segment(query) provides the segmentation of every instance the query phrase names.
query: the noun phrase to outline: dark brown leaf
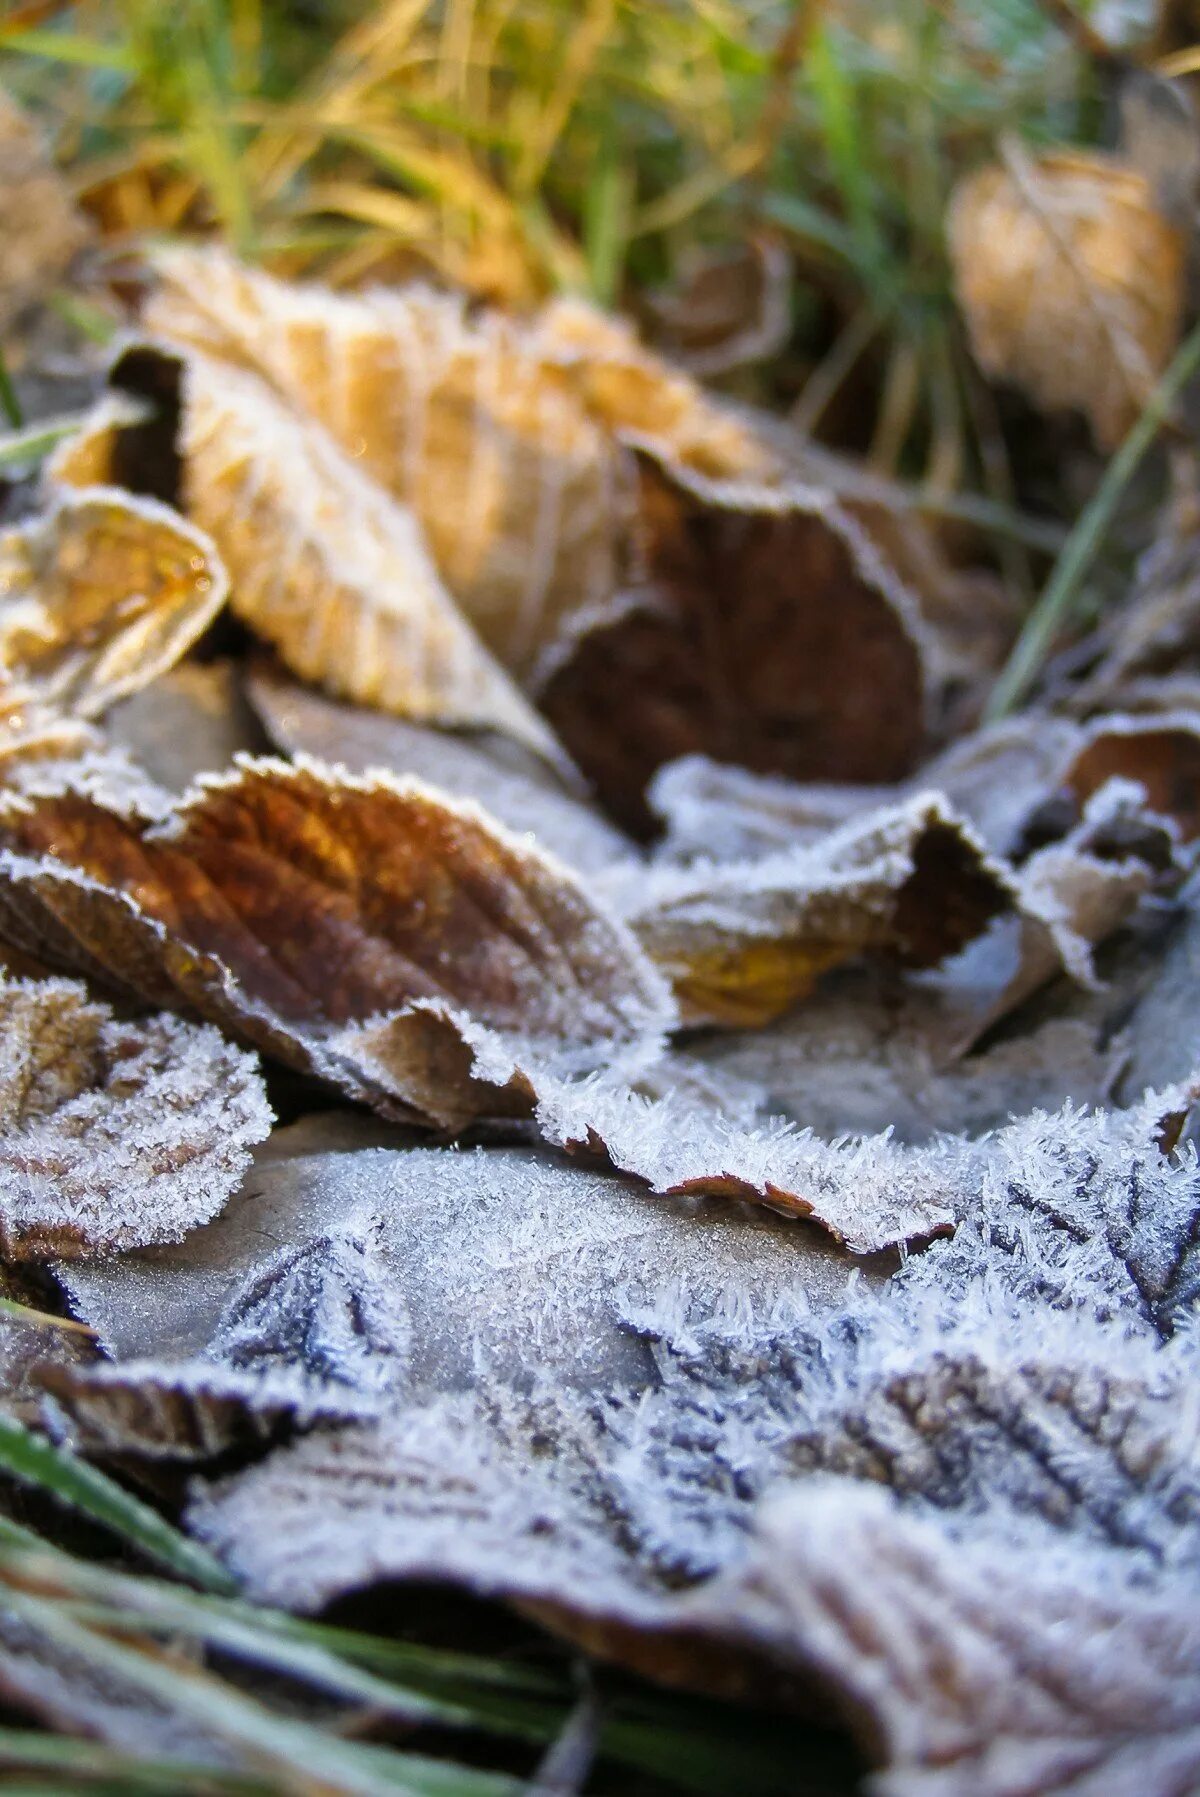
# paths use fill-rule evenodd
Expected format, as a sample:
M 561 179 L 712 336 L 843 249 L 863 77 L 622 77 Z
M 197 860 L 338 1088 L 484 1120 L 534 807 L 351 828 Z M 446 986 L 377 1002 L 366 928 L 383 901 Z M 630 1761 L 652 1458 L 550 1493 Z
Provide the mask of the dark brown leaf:
M 657 766 L 695 752 L 798 780 L 893 781 L 912 771 L 925 734 L 924 648 L 914 606 L 846 514 L 820 489 L 713 482 L 665 466 L 647 453 L 640 454 L 639 582 L 561 658 L 538 695 L 542 708 L 615 817 L 644 835 L 651 824 L 643 790 Z M 620 729 L 613 728 L 613 694 L 621 694 Z

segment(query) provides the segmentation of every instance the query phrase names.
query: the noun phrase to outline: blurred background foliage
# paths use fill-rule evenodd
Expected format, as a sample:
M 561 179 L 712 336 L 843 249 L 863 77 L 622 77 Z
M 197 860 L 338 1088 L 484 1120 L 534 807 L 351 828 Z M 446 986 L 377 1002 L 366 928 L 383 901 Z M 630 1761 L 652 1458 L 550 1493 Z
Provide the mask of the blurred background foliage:
M 1032 141 L 1092 142 L 1106 130 L 1103 76 L 1037 0 L 799 0 L 222 0 L 29 0 L 0 14 L 5 84 L 51 123 L 59 156 L 110 238 L 217 230 L 246 255 L 284 273 L 312 272 L 343 286 L 423 274 L 516 309 L 563 290 L 631 310 L 660 335 L 733 287 L 749 250 L 768 259 L 786 326 L 769 360 L 736 381 L 746 396 L 791 406 L 802 393 L 800 423 L 947 490 L 966 481 L 996 482 L 995 430 L 958 330 L 942 232 L 948 191 L 957 173 L 990 155 L 1000 134 L 1016 130 Z M 1095 28 L 1141 27 L 1112 10 Z

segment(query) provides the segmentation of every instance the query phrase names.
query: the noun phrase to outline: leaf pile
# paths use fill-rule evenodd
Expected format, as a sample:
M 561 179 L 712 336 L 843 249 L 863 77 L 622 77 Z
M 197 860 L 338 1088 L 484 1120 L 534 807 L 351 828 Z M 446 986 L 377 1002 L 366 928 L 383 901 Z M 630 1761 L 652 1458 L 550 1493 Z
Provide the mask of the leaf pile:
M 1200 1275 L 1200 949 L 1200 714 L 1178 699 L 1194 644 L 1176 603 L 1152 647 L 1119 626 L 1070 690 L 1020 718 L 945 737 L 956 694 L 984 691 L 996 667 L 925 575 L 941 552 L 884 558 L 915 542 L 878 497 L 836 500 L 781 432 L 653 356 L 627 326 L 562 301 L 520 321 L 417 288 L 332 296 L 190 249 L 166 258 L 113 382 L 157 381 L 157 413 L 108 397 L 49 465 L 35 514 L 0 539 L 0 651 L 17 749 L 1 763 L 0 1247 L 14 1291 L 0 1328 L 51 1337 L 43 1353 L 5 1349 L 0 1447 L 13 1465 L 185 1576 L 241 1595 L 211 1598 L 72 1559 L 0 1523 L 0 1688 L 53 1724 L 222 1787 L 264 1776 L 336 1790 L 449 1789 L 446 1763 L 360 1739 L 363 1719 L 552 1734 L 540 1694 L 404 1681 L 333 1625 L 291 1617 L 399 1580 L 499 1599 L 592 1654 L 695 1692 L 837 1712 L 896 1797 L 1187 1791 L 1200 1781 L 1200 1477 L 1194 1403 Z M 326 1728 L 220 1672 L 230 1658 L 320 1691 Z M 664 1737 L 658 1766 L 695 1789 L 735 1788 L 741 1767 Z M 165 1502 L 182 1492 L 179 1533 L 102 1468 Z M 511 1779 L 461 1767 L 456 1791 L 510 1792 Z M 1056 404 L 1043 373 L 1005 348 L 1007 371 Z M 646 1766 L 645 1748 L 606 1724 L 604 1752 Z M 980 349 L 1011 292 L 981 298 Z

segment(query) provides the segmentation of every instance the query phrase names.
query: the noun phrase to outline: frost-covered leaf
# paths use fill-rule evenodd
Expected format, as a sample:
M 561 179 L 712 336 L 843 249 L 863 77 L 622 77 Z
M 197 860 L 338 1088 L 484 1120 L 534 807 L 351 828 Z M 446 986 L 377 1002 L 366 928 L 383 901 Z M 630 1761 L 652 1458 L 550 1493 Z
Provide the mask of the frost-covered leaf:
M 960 1221 L 956 1236 L 908 1258 L 886 1283 L 852 1281 L 803 1303 L 797 1281 L 746 1291 L 743 1254 L 699 1284 L 653 1252 L 612 1293 L 612 1320 L 647 1362 L 613 1359 L 577 1395 L 552 1361 L 546 1381 L 495 1357 L 417 1390 L 377 1425 L 315 1434 L 244 1473 L 196 1490 L 191 1521 L 260 1597 L 308 1609 L 379 1578 L 442 1579 L 518 1603 L 594 1650 L 701 1688 L 760 1693 L 765 1672 L 821 1681 L 882 1767 L 881 1788 L 918 1794 L 1055 1790 L 1088 1769 L 1098 1795 L 1125 1766 L 1158 1768 L 1178 1737 L 1192 1755 L 1191 1709 L 1200 1643 L 1191 1620 L 1199 1578 L 1200 1434 L 1192 1392 L 1200 1179 L 1194 1154 L 1162 1152 L 1161 1119 L 1183 1096 L 1173 1092 L 1126 1113 L 1034 1115 L 987 1141 L 948 1143 L 921 1158 L 940 1166 Z M 119 1269 L 71 1270 L 93 1293 Z M 558 1303 L 560 1283 L 540 1280 L 541 1304 Z M 861 1173 L 862 1156 L 843 1152 L 848 1178 Z M 517 1327 L 531 1339 L 523 1295 Z M 106 1314 L 123 1314 L 112 1288 Z
M 228 580 L 210 540 L 168 507 L 106 487 L 61 494 L 43 516 L 0 535 L 0 654 L 6 707 L 13 711 L 25 706 L 86 719 L 100 715 L 113 701 L 146 685 L 181 657 L 225 603 Z
M 286 1062 L 386 1111 L 453 1125 L 480 1112 L 528 1108 L 528 1071 L 583 1072 L 647 1054 L 672 1016 L 665 988 L 628 933 L 587 897 L 571 875 L 467 805 L 456 804 L 429 787 L 380 775 L 358 780 L 318 765 L 245 760 L 231 773 L 202 784 L 154 820 L 74 793 L 8 801 L 0 812 L 4 933 L 59 960 L 102 974 L 150 1003 L 187 1005 Z M 485 1039 L 511 1093 L 500 1093 L 472 1078 L 466 1037 Z
M 41 1413 L 51 1432 L 88 1457 L 131 1456 L 139 1459 L 197 1463 L 216 1459 L 227 1453 L 259 1451 L 284 1434 L 318 1423 L 361 1419 L 371 1408 L 345 1392 L 316 1388 L 285 1372 L 268 1376 L 206 1361 L 176 1363 L 135 1360 L 120 1364 L 43 1366 L 38 1382 L 45 1393 Z
M 810 991 L 820 973 L 864 952 L 886 953 L 905 965 L 929 966 L 961 948 L 1012 902 L 1013 883 L 936 795 L 927 794 L 900 805 L 881 809 L 828 834 L 821 842 L 726 866 L 620 872 L 608 884 L 626 921 L 673 985 L 685 1020 L 751 1026 L 779 1017 Z
M 13 1259 L 87 1256 L 181 1237 L 219 1212 L 248 1164 L 250 1146 L 269 1132 L 271 1118 L 253 1060 L 223 1041 L 217 1032 L 165 1016 L 122 1022 L 72 982 L 12 982 L 0 985 L 4 1038 L 0 1064 L 0 1235 L 5 1255 Z
M 701 478 L 641 453 L 636 576 L 615 607 L 563 653 L 538 696 L 543 709 L 614 815 L 645 831 L 650 822 L 642 792 L 657 767 L 682 755 L 699 753 L 799 779 L 863 782 L 896 780 L 912 770 L 925 734 L 927 643 L 914 603 L 828 492 L 788 482 L 769 486 Z M 621 694 L 621 728 L 613 730 L 613 694 Z
M 269 667 L 258 667 L 248 682 L 248 695 L 275 743 L 288 754 L 306 753 L 361 774 L 374 768 L 427 780 L 458 798 L 475 800 L 509 829 L 531 837 L 579 871 L 591 873 L 634 858 L 636 847 L 593 809 L 567 790 L 540 759 L 495 733 L 456 734 L 339 703 L 291 681 Z
M 1174 820 L 1186 842 L 1200 833 L 1200 722 L 1195 713 L 1165 714 L 1155 717 L 1104 716 L 1085 728 L 1079 745 L 1061 772 L 1061 782 L 1082 805 L 1110 779 L 1119 778 L 1135 782 L 1143 788 L 1150 810 Z
M 880 1492 L 837 1481 L 790 1493 L 764 1511 L 746 1567 L 697 1597 L 688 1620 L 697 1635 L 731 1617 L 741 1648 L 799 1668 L 836 1696 L 882 1768 L 872 1785 L 887 1797 L 1130 1797 L 1191 1791 L 1200 1777 L 1200 1632 L 1191 1591 L 1163 1578 L 1140 1587 L 1100 1557 L 1062 1551 L 1046 1541 L 1015 1543 L 998 1530 L 963 1540 L 934 1523 L 903 1515 Z
M 276 1133 L 257 1157 L 240 1200 L 179 1251 L 167 1248 L 61 1273 L 74 1307 L 119 1362 L 146 1354 L 191 1362 L 197 1357 L 263 1377 L 291 1373 L 329 1402 L 352 1395 L 422 1401 L 481 1383 L 528 1387 L 544 1379 L 587 1392 L 646 1381 L 652 1361 L 621 1320 L 628 1292 L 674 1283 L 721 1309 L 790 1301 L 804 1309 L 836 1303 L 850 1276 L 850 1263 L 820 1234 L 723 1203 L 656 1199 L 629 1182 L 523 1149 L 433 1150 L 374 1146 L 380 1133 L 361 1117 L 316 1117 Z
M 187 509 L 216 540 L 231 572 L 233 609 L 274 646 L 294 672 L 349 698 L 425 722 L 500 730 L 553 760 L 557 754 L 552 735 L 464 620 L 431 559 L 414 516 L 393 500 L 318 424 L 299 419 L 255 375 L 194 355 L 185 370 L 182 433 Z
M 1012 144 L 1006 166 L 987 167 L 965 177 L 955 190 L 948 216 L 948 236 L 959 300 L 965 312 L 976 356 L 988 374 L 1020 384 L 1039 406 L 1083 410 L 1100 444 L 1112 448 L 1137 417 L 1176 344 L 1183 307 L 1186 246 L 1183 231 L 1159 211 L 1146 177 L 1114 157 L 1075 151 L 1050 152 L 1033 161 Z
M 893 1148 L 888 1133 L 833 1147 L 812 1133 L 775 1120 L 751 1126 L 699 1108 L 686 1096 L 648 1097 L 630 1087 L 599 1079 L 582 1082 L 544 1081 L 539 1085 L 538 1124 L 546 1139 L 574 1153 L 594 1155 L 663 1194 L 715 1195 L 761 1203 L 785 1216 L 817 1220 L 854 1253 L 866 1254 L 949 1230 L 955 1217 L 954 1184 L 936 1154 Z
M 618 429 L 651 431 L 680 460 L 726 476 L 760 474 L 770 460 L 752 434 L 685 376 L 676 375 L 640 348 L 632 332 L 586 307 L 564 301 L 528 325 L 488 311 L 469 318 L 460 299 L 417 288 L 352 296 L 276 281 L 217 252 L 188 250 L 161 259 L 162 286 L 145 313 L 148 327 L 190 351 L 255 370 L 299 421 L 315 420 L 370 478 L 412 513 L 448 591 L 498 661 L 524 677 L 574 619 L 609 601 L 615 589 L 624 504 Z

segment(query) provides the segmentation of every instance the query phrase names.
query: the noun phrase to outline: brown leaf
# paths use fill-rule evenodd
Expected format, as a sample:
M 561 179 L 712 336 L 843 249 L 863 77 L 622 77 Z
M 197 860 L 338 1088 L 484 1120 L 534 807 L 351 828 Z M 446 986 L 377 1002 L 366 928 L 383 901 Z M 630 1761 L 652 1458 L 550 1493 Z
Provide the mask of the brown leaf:
M 893 781 L 912 770 L 925 730 L 924 638 L 910 599 L 884 569 L 861 533 L 825 492 L 792 484 L 769 488 L 710 481 L 667 468 L 645 452 L 639 457 L 642 579 L 613 614 L 585 634 L 539 692 L 540 705 L 614 816 L 643 834 L 652 823 L 642 792 L 660 764 L 694 752 L 798 780 Z M 621 694 L 621 728 L 614 731 L 611 710 L 615 693 Z
M 581 306 L 561 304 L 529 327 L 489 311 L 469 319 L 460 300 L 420 289 L 347 297 L 313 286 L 287 286 L 213 251 L 179 251 L 161 262 L 162 287 L 146 311 L 148 328 L 196 353 L 254 370 L 274 390 L 294 431 L 317 420 L 367 476 L 412 513 L 453 598 L 499 662 L 524 677 L 573 620 L 608 602 L 614 590 L 624 507 L 616 430 L 633 427 L 664 437 L 678 458 L 727 475 L 761 472 L 768 459 L 752 435 L 694 385 L 642 351 L 629 329 Z M 201 495 L 205 477 L 192 473 L 192 491 Z
M 276 745 L 289 755 L 308 754 L 357 774 L 377 769 L 427 780 L 458 798 L 474 800 L 509 829 L 532 838 L 577 870 L 596 873 L 637 854 L 636 846 L 572 792 L 568 792 L 542 759 L 494 732 L 453 733 L 335 702 L 286 678 L 277 669 L 259 663 L 247 683 L 247 695 Z
M 318 425 L 302 423 L 256 377 L 195 355 L 185 369 L 182 443 L 188 511 L 211 532 L 231 568 L 233 609 L 276 648 L 294 672 L 358 702 L 429 722 L 499 729 L 552 760 L 560 757 L 550 732 L 464 622 L 429 557 L 413 515 L 389 499 Z
M 783 1014 L 811 990 L 819 974 L 865 952 L 882 952 L 909 966 L 932 966 L 976 937 L 993 917 L 1012 906 L 1013 881 L 935 795 L 928 795 L 866 814 L 813 845 L 723 867 L 701 866 L 694 870 L 658 869 L 650 874 L 619 876 L 627 894 L 619 909 L 651 958 L 672 981 L 685 1021 L 753 1027 Z
M 1150 810 L 1175 821 L 1186 843 L 1200 834 L 1200 728 L 1195 714 L 1168 714 L 1158 717 L 1105 717 L 1097 720 L 1084 731 L 1081 744 L 1061 773 L 1061 782 L 1082 806 L 1112 777 L 1136 781 L 1145 789 Z
M 0 988 L 5 1047 L 0 1063 L 0 1234 L 5 1255 L 13 1259 L 85 1256 L 180 1238 L 221 1210 L 249 1162 L 249 1146 L 269 1133 L 270 1115 L 253 1062 L 213 1032 L 167 1016 L 123 1023 L 71 982 L 6 982 Z
M 672 1016 L 661 982 L 624 930 L 590 902 L 569 874 L 468 807 L 455 804 L 428 787 L 379 775 L 359 780 L 313 764 L 243 761 L 233 773 L 202 783 L 157 822 L 74 793 L 7 802 L 0 810 L 3 906 L 13 937 L 126 987 L 148 1002 L 188 1005 L 275 1056 L 387 1111 L 455 1123 L 489 1108 L 527 1107 L 528 1096 L 498 1094 L 471 1081 L 465 1036 L 480 1032 L 509 1066 L 580 1071 L 645 1051 Z
M 1186 248 L 1183 233 L 1158 211 L 1148 180 L 1113 157 L 1075 151 L 1050 152 L 1033 161 L 1013 145 L 1007 166 L 986 167 L 963 179 L 955 190 L 948 215 L 948 235 L 958 295 L 967 318 L 975 355 L 988 374 L 1017 383 L 1043 408 L 1075 408 L 1087 414 L 1100 445 L 1113 448 L 1138 416 L 1177 342 L 1183 306 Z
M 168 507 L 112 489 L 95 487 L 60 495 L 45 516 L 0 535 L 0 657 L 10 728 L 6 749 L 38 737 L 38 720 L 50 714 L 84 719 L 96 717 L 119 698 L 140 689 L 174 664 L 214 618 L 228 596 L 225 572 L 210 540 Z

